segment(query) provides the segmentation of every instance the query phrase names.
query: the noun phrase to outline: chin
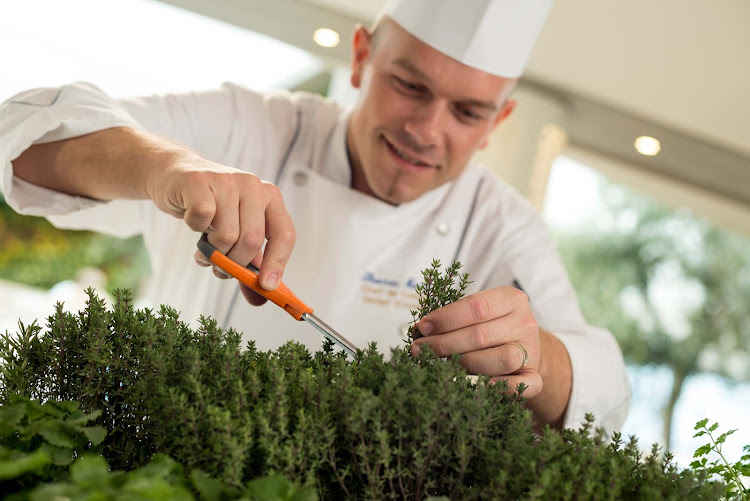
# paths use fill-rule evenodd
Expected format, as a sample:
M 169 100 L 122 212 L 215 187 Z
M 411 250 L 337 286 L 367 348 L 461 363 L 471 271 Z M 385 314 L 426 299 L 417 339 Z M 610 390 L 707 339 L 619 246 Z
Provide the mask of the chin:
M 397 205 L 414 201 L 421 197 L 425 192 L 416 192 L 412 190 L 405 191 L 399 191 L 395 193 L 387 194 L 382 195 L 384 196 L 379 196 L 380 199 L 394 205 Z
M 382 170 L 377 172 L 371 172 L 369 177 L 366 172 L 364 178 L 368 187 L 366 191 L 360 190 L 384 202 L 394 205 L 411 202 L 416 200 L 429 191 L 435 188 L 435 186 L 425 187 L 425 179 L 414 179 L 408 173 L 402 172 L 398 166 L 393 164 L 389 158 L 379 160 Z

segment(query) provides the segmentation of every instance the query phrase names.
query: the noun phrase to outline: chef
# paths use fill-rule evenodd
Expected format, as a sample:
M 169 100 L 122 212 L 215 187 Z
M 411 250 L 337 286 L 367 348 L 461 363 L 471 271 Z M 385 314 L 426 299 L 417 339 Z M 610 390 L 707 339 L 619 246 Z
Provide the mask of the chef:
M 384 353 L 402 344 L 416 301 L 415 286 L 431 260 L 460 261 L 472 280 L 467 297 L 419 319 L 422 337 L 411 346 L 415 354 L 427 343 L 442 357 L 457 353 L 468 372 L 506 380 L 513 390 L 522 382 L 536 423 L 576 428 L 590 411 L 608 431 L 620 428 L 629 408 L 630 390 L 621 352 L 609 331 L 587 325 L 555 248 L 536 212 L 512 188 L 469 159 L 516 107 L 511 95 L 542 26 L 551 0 L 407 0 L 389 2 L 373 28 L 357 27 L 352 42 L 351 82 L 360 95 L 351 111 L 321 97 L 296 93 L 261 94 L 231 83 L 217 90 L 115 101 L 89 83 L 30 90 L 13 97 L 0 106 L 0 160 L 4 198 L 18 213 L 45 216 L 58 227 L 99 231 L 123 237 L 141 234 L 150 253 L 153 275 L 148 296 L 154 304 L 169 303 L 194 323 L 202 313 L 242 332 L 261 349 L 274 349 L 291 338 L 319 350 L 323 338 L 305 322 L 295 322 L 282 310 L 229 279 L 216 267 L 211 274 L 194 264 L 210 265 L 200 253 L 192 254 L 202 231 L 212 244 L 237 262 L 259 266 L 262 287 L 272 291 L 282 279 L 316 314 L 360 348 L 375 340 Z

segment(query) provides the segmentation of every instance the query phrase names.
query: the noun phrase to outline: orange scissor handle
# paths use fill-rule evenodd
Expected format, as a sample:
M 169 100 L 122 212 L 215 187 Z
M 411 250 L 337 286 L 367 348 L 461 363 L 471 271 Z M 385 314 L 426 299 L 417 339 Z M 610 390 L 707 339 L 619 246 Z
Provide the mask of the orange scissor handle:
M 208 242 L 206 233 L 204 233 L 198 243 L 198 248 L 210 261 L 235 278 L 259 294 L 281 307 L 297 320 L 302 320 L 302 314 L 311 314 L 313 310 L 298 298 L 283 282 L 273 291 L 268 291 L 262 288 L 260 284 L 257 269 L 244 267 L 224 255 Z

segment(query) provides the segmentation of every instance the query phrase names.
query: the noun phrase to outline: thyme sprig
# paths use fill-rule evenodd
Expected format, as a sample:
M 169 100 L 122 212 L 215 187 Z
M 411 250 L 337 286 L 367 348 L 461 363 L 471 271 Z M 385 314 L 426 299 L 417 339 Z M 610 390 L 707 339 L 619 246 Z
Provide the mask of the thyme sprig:
M 431 266 L 422 271 L 423 282 L 417 285 L 415 289 L 419 298 L 419 308 L 410 312 L 413 318 L 406 340 L 407 345 L 411 345 L 414 340 L 422 336 L 416 324 L 418 320 L 433 311 L 462 298 L 468 285 L 473 282 L 468 280 L 468 273 L 458 273 L 463 265 L 458 261 L 447 267 L 443 273 L 440 272 L 441 262 L 437 259 L 433 259 Z

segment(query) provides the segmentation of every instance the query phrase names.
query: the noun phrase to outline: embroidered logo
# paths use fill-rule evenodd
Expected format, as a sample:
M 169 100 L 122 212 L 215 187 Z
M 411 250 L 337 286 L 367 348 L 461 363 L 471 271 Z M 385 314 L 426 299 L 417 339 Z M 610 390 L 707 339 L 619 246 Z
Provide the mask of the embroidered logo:
M 415 279 L 411 277 L 404 279 L 400 279 L 378 275 L 376 273 L 367 271 L 362 275 L 360 288 L 361 294 L 361 301 L 366 304 L 410 310 L 418 308 L 418 297 L 415 291 L 417 283 Z

